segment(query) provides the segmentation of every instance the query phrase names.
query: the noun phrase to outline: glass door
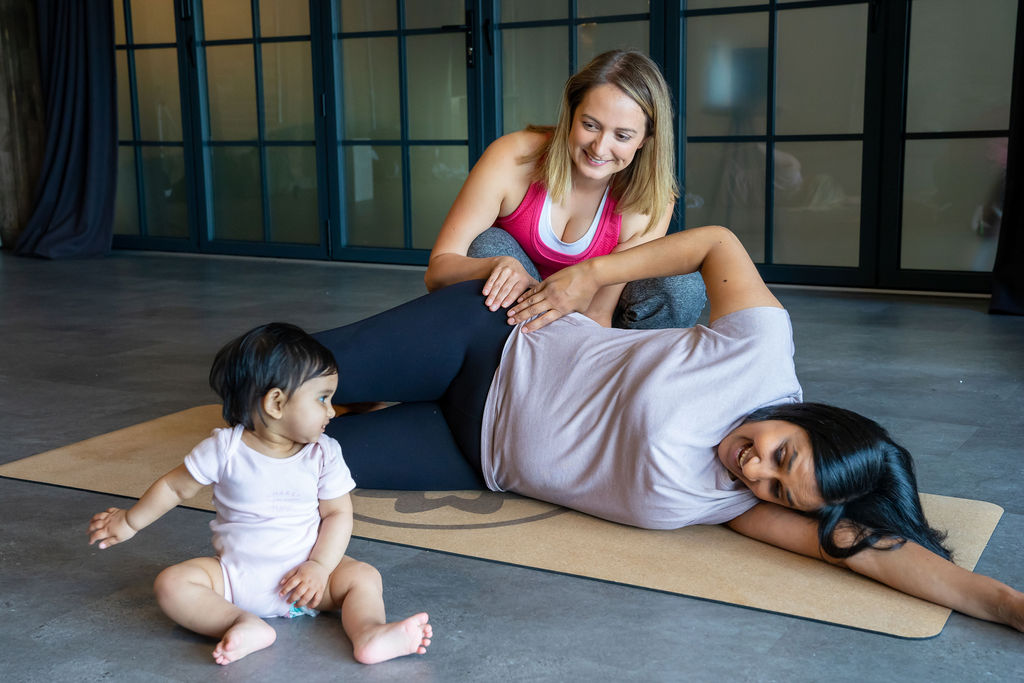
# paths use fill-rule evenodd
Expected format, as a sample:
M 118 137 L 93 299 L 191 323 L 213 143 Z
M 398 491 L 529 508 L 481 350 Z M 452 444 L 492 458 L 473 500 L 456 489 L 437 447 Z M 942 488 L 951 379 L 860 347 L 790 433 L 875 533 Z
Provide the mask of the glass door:
M 968 4 L 951 0 L 913 0 L 892 18 L 894 24 L 908 27 L 905 118 L 891 134 L 902 142 L 890 158 L 902 152 L 902 173 L 891 182 L 903 191 L 890 199 L 895 205 L 893 228 L 887 232 L 886 278 L 894 286 L 933 287 L 937 281 L 962 290 L 987 291 L 1000 231 L 1005 190 L 1010 116 L 1010 104 L 1018 0 L 976 0 Z
M 313 256 L 327 255 L 327 239 L 318 179 L 323 176 L 318 160 L 316 106 L 309 4 L 287 0 L 207 0 L 194 15 L 199 48 L 197 52 L 203 171 L 203 242 L 223 252 Z
M 772 3 L 761 5 L 723 0 L 689 0 L 685 14 L 685 99 L 684 226 L 723 224 L 737 233 L 769 281 L 826 282 L 830 284 L 868 284 L 873 258 L 867 247 L 864 206 L 875 203 L 865 183 L 865 112 L 869 31 L 869 2 L 831 3 Z
M 478 135 L 479 117 L 472 114 L 478 96 L 471 84 L 470 71 L 478 69 L 472 15 L 462 0 L 336 0 L 332 38 L 336 85 L 335 98 L 337 193 L 340 200 L 340 259 L 423 263 L 454 198 L 468 174 L 471 156 L 479 155 Z

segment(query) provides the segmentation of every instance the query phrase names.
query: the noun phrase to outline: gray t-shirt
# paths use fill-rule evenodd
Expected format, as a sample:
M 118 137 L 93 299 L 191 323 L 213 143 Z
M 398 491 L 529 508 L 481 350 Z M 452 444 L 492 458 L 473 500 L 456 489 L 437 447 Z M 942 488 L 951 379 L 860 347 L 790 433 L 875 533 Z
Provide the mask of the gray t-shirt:
M 781 308 L 761 307 L 742 310 L 720 318 L 709 327 L 655 330 L 608 329 L 579 314 L 568 315 L 539 330 L 524 334 L 519 327 L 508 339 L 486 401 L 481 438 L 483 474 L 490 490 L 511 491 L 611 520 L 644 528 L 667 529 L 702 523 L 722 523 L 742 514 L 758 501 L 748 489 L 731 478 L 715 456 L 714 447 L 753 410 L 772 404 L 801 401 L 802 393 L 794 371 L 792 329 L 788 313 Z

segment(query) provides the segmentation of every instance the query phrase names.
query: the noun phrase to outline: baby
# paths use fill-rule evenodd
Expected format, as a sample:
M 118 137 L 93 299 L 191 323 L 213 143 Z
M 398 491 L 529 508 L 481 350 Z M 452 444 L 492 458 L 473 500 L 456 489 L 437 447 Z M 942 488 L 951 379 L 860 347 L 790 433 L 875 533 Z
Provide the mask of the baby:
M 219 428 L 185 457 L 184 463 L 159 478 L 129 510 L 111 508 L 94 516 L 89 526 L 90 543 L 104 549 L 128 539 L 210 483 L 217 515 L 210 525 L 217 556 L 191 559 L 161 571 L 153 585 L 161 608 L 173 621 L 197 633 L 220 638 L 212 654 L 215 662 L 225 665 L 272 644 L 277 634 L 265 618 L 316 613 L 321 610 L 341 610 L 342 623 L 358 661 L 370 664 L 413 653 L 424 654 L 433 634 L 426 612 L 387 624 L 379 572 L 371 566 L 344 555 L 354 525 L 350 492 L 356 486 L 336 441 L 322 433 L 335 413 L 330 401 L 338 385 L 338 369 L 331 352 L 299 328 L 280 322 L 258 327 L 229 343 L 215 355 L 209 382 L 223 401 L 223 417 L 230 428 Z

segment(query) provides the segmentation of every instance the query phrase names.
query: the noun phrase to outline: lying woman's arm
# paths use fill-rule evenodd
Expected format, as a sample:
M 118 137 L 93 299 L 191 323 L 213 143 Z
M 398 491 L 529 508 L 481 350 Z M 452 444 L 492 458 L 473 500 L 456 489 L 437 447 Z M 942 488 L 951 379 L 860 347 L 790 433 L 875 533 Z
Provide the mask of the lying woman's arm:
M 525 331 L 535 330 L 571 312 L 587 310 L 595 293 L 603 286 L 618 284 L 640 279 L 689 273 L 699 271 L 703 277 L 710 305 L 710 321 L 736 311 L 757 306 L 782 307 L 766 286 L 743 246 L 732 232 L 720 226 L 708 226 L 682 231 L 644 243 L 638 246 L 591 259 L 553 274 L 538 286 L 524 293 L 517 304 L 508 310 L 509 322 L 513 324 L 540 316 L 524 327 Z
M 992 578 L 966 570 L 911 541 L 891 550 L 866 549 L 846 559 L 831 558 L 821 548 L 817 536 L 818 525 L 815 520 L 774 504 L 763 502 L 728 523 L 729 527 L 742 534 L 788 550 L 841 565 L 900 591 L 978 618 L 1005 624 L 1024 632 L 1024 594 Z

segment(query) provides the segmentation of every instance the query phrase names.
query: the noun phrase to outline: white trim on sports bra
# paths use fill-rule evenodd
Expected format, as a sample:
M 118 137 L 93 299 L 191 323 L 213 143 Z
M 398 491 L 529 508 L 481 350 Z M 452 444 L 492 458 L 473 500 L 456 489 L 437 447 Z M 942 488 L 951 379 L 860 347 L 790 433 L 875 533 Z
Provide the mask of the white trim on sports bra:
M 596 234 L 608 195 L 607 187 L 591 224 L 587 232 L 575 242 L 569 243 L 564 242 L 554 234 L 551 222 L 551 196 L 545 192 L 545 197 L 541 213 L 539 218 L 538 231 L 540 238 L 544 245 L 556 252 L 569 256 L 575 256 L 585 251 L 591 244 Z

